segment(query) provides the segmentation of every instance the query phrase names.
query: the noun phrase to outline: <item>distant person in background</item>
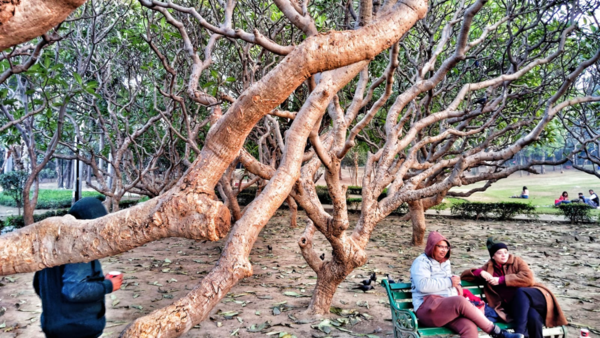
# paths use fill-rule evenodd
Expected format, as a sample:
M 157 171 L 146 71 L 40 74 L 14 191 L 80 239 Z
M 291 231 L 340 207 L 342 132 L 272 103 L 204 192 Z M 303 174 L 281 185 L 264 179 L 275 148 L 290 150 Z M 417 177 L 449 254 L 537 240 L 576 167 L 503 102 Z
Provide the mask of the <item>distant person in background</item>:
M 555 206 L 559 206 L 561 204 L 567 204 L 572 202 L 568 199 L 568 193 L 565 191 L 563 191 L 562 195 L 558 198 L 560 199 L 555 200 Z
M 99 260 L 94 260 L 87 263 L 75 263 L 47 268 L 35 273 L 33 282 L 35 291 L 41 299 L 42 303 L 41 327 L 47 338 L 96 338 L 102 335 L 106 322 L 105 313 L 105 295 L 120 289 L 124 275 L 114 276 L 104 276 Z M 94 219 L 107 215 L 107 211 L 98 199 L 90 197 L 86 197 L 75 203 L 68 212 L 77 219 Z
M 580 192 L 578 195 L 579 199 L 582 203 L 584 203 L 589 206 L 595 208 L 599 207 L 598 206 L 594 201 L 584 196 L 584 194 Z
M 595 194 L 593 190 L 590 189 L 589 191 L 590 195 L 589 199 L 593 201 L 597 206 L 600 206 L 600 198 Z
M 509 197 L 512 198 L 517 198 L 528 199 L 529 195 L 529 192 L 526 186 L 523 186 L 523 189 L 520 195 L 516 195 Z

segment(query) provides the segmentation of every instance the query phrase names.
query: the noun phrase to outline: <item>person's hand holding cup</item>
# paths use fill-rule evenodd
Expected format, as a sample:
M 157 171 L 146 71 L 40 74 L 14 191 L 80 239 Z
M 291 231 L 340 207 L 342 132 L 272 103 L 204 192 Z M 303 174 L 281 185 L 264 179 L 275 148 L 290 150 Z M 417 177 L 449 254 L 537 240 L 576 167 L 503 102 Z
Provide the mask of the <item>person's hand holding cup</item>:
M 123 280 L 123 274 L 119 271 L 110 271 L 109 273 L 105 275 L 106 279 L 110 280 L 113 286 L 113 292 L 119 290 L 121 287 Z

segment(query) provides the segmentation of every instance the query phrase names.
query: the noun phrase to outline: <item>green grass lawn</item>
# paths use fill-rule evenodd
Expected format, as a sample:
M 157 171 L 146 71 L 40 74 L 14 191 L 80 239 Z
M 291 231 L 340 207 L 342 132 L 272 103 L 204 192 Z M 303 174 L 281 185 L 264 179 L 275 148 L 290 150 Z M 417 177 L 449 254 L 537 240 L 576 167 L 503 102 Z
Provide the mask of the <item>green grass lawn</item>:
M 579 192 L 583 192 L 585 196 L 589 196 L 588 190 L 593 189 L 596 193 L 600 193 L 600 179 L 594 176 L 590 175 L 574 170 L 565 170 L 563 174 L 558 171 L 550 171 L 543 175 L 527 175 L 525 172 L 522 177 L 517 173 L 506 179 L 498 181 L 484 192 L 478 192 L 465 199 L 470 201 L 487 202 L 495 202 L 506 201 L 530 203 L 536 208 L 536 213 L 545 214 L 560 214 L 559 210 L 553 207 L 555 199 L 559 197 L 563 191 L 567 191 L 570 199 L 576 199 Z M 530 199 L 511 199 L 510 196 L 519 195 L 523 186 L 527 186 L 530 192 Z M 453 188 L 452 191 L 464 192 L 476 187 L 484 186 L 485 182 L 471 185 Z M 600 210 L 593 210 L 592 215 L 600 215 Z M 449 199 L 449 203 L 456 203 L 455 199 Z
M 68 208 L 71 206 L 71 202 L 73 191 L 71 190 L 62 190 L 40 189 L 38 197 L 38 203 L 36 209 L 45 209 Z M 1 192 L 0 193 L 0 205 L 16 207 L 15 201 L 10 197 Z M 100 193 L 92 191 L 83 191 L 83 197 L 90 197 L 101 196 Z

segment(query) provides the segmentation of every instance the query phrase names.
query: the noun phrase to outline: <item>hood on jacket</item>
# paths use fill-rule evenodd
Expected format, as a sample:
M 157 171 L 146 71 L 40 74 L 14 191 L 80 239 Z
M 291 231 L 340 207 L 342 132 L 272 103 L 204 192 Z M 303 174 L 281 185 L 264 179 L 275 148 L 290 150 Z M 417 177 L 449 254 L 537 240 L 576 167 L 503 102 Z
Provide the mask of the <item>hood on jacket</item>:
M 431 231 L 429 234 L 426 245 L 425 250 L 425 254 L 429 257 L 433 258 L 433 252 L 436 244 L 441 241 L 445 241 L 449 247 L 450 247 L 450 245 L 448 241 L 443 235 L 436 231 Z M 445 261 L 449 259 L 451 254 L 451 248 L 450 248 L 449 249 L 445 257 Z
M 99 218 L 104 216 L 108 214 L 108 213 L 101 201 L 94 197 L 85 197 L 76 202 L 70 209 L 68 213 L 73 216 L 77 219 L 82 220 L 87 220 Z

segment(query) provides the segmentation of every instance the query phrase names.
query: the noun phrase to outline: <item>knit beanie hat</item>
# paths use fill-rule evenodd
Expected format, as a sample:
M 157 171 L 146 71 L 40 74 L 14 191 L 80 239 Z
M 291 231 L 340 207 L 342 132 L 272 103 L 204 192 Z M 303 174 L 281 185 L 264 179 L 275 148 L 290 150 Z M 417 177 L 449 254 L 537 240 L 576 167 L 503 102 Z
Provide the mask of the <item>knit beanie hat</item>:
M 73 216 L 77 219 L 82 220 L 94 219 L 102 217 L 108 214 L 107 210 L 101 202 L 101 201 L 94 197 L 85 197 L 75 203 L 70 209 L 68 213 Z
M 508 250 L 508 248 L 506 244 L 500 242 L 494 244 L 489 248 L 488 249 L 490 256 L 491 257 L 493 257 L 496 252 L 501 249 L 505 249 Z

